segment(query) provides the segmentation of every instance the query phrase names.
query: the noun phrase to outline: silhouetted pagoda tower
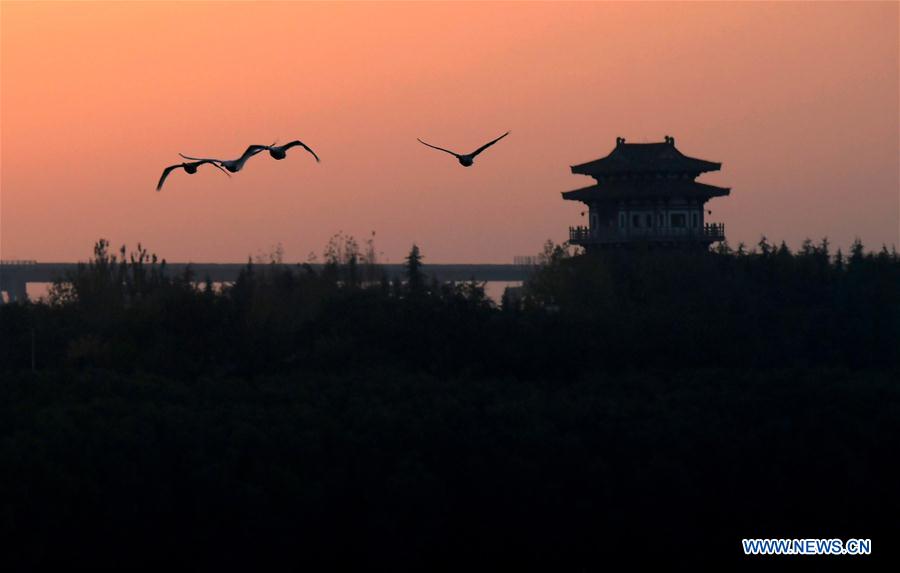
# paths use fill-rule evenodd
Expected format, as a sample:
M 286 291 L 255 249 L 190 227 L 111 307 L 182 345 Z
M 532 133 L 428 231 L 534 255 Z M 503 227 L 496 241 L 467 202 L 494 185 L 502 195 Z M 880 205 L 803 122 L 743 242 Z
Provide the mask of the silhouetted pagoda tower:
M 592 176 L 596 181 L 596 185 L 561 193 L 564 199 L 584 202 L 589 208 L 589 226 L 570 227 L 570 243 L 583 246 L 589 251 L 612 247 L 625 247 L 641 243 L 654 247 L 676 247 L 692 249 L 708 249 L 711 243 L 724 240 L 724 224 L 705 222 L 705 204 L 710 198 L 729 195 L 731 190 L 694 181 L 701 173 L 720 170 L 721 164 L 685 156 L 675 146 L 674 138 L 666 136 L 663 143 L 627 143 L 623 137 L 617 138 L 616 147 L 606 157 L 571 167 L 572 173 Z

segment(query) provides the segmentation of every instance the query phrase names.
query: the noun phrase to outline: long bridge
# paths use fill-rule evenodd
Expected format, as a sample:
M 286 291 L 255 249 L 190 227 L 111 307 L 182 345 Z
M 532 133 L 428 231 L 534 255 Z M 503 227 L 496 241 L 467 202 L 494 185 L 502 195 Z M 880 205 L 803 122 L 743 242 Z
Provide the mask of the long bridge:
M 77 270 L 78 263 L 46 263 L 28 260 L 0 261 L 0 302 L 5 292 L 7 301 L 25 300 L 28 283 L 49 283 Z M 523 281 L 534 268 L 534 264 L 425 264 L 422 271 L 442 282 L 474 280 L 479 281 Z M 166 271 L 172 275 L 182 274 L 189 265 L 197 281 L 204 281 L 208 276 L 213 282 L 224 283 L 234 281 L 242 269 L 246 268 L 247 263 L 172 263 L 166 262 Z M 384 270 L 389 278 L 404 276 L 405 266 L 401 264 L 379 264 L 379 268 Z M 311 264 L 314 269 L 321 270 L 323 264 Z M 254 266 L 264 266 L 269 263 L 255 263 Z M 284 266 L 297 266 L 292 263 Z

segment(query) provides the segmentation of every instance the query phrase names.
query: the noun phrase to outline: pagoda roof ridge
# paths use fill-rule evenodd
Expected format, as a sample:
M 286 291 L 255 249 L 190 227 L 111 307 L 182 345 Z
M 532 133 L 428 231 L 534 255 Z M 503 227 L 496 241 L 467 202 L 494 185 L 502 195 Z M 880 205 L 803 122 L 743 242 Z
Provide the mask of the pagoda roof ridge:
M 685 155 L 676 148 L 674 137 L 665 136 L 665 140 L 661 142 L 637 143 L 627 143 L 625 138 L 617 137 L 616 146 L 607 156 L 581 164 L 570 166 L 572 173 L 592 176 L 596 178 L 612 175 L 635 173 L 700 173 L 719 170 L 722 163 L 693 158 Z

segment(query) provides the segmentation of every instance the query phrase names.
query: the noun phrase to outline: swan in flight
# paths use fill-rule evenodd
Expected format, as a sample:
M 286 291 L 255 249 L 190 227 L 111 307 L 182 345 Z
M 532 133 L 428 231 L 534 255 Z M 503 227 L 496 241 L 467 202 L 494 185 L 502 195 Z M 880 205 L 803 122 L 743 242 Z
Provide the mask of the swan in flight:
M 461 165 L 468 167 L 474 164 L 474 158 L 486 149 L 505 137 L 511 132 L 507 131 L 507 132 L 495 139 L 485 144 L 469 154 L 458 154 L 450 150 L 435 146 L 425 142 L 417 138 L 419 142 L 427 146 L 450 154 L 456 157 Z
M 295 140 L 281 146 L 277 146 L 274 144 L 264 147 L 268 150 L 271 157 L 277 160 L 285 159 L 287 150 L 295 146 L 301 146 L 315 158 L 318 163 L 320 159 L 312 149 L 302 142 L 298 140 Z
M 230 175 L 212 160 L 199 160 L 194 162 L 177 164 L 169 166 L 165 168 L 155 190 L 160 191 L 165 181 L 171 172 L 176 169 L 183 168 L 187 174 L 193 174 L 197 172 L 199 166 L 208 163 L 214 166 L 230 177 Z
M 183 154 L 179 153 L 183 158 L 191 160 L 209 161 L 214 162 L 223 167 L 232 173 L 236 173 L 241 170 L 248 159 L 253 156 L 266 149 L 267 149 L 267 146 L 257 145 L 250 145 L 239 158 L 232 160 L 226 160 L 190 157 Z

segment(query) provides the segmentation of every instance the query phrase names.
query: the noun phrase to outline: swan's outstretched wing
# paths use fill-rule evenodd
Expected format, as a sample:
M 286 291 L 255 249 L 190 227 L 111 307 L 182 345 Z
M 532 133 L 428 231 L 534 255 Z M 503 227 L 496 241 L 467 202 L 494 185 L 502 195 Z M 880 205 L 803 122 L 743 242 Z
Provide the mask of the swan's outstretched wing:
M 261 152 L 269 148 L 267 146 L 259 145 L 250 145 L 241 156 L 237 159 L 232 162 L 236 164 L 238 170 L 243 168 L 248 159 Z
M 244 162 L 251 157 L 264 150 L 268 149 L 268 146 L 260 145 L 250 145 L 243 153 L 238 160 Z
M 202 158 L 192 157 L 179 153 L 182 158 L 187 159 L 192 161 L 215 162 L 220 164 L 224 161 L 219 159 L 206 158 Z
M 508 130 L 507 132 L 495 139 L 485 144 L 470 154 L 472 158 L 476 156 L 486 149 L 505 137 L 510 133 Z
M 295 140 L 286 144 L 282 147 L 285 151 L 295 146 L 301 146 L 307 151 L 314 156 L 317 162 L 320 162 L 320 160 L 316 153 L 309 147 L 305 144 L 299 140 Z
M 223 173 L 230 178 L 231 177 L 230 173 L 220 166 L 219 164 L 212 160 L 202 160 L 197 162 L 198 166 L 203 164 L 208 163 L 212 165 L 218 169 Z
M 460 155 L 450 150 L 435 146 L 423 141 L 422 140 L 417 138 L 417 142 L 418 141 L 424 145 L 450 154 L 458 158 L 460 157 Z
M 168 176 L 173 170 L 178 168 L 182 168 L 184 166 L 181 164 L 176 164 L 165 168 L 157 185 L 156 190 L 160 191 L 164 183 Z

